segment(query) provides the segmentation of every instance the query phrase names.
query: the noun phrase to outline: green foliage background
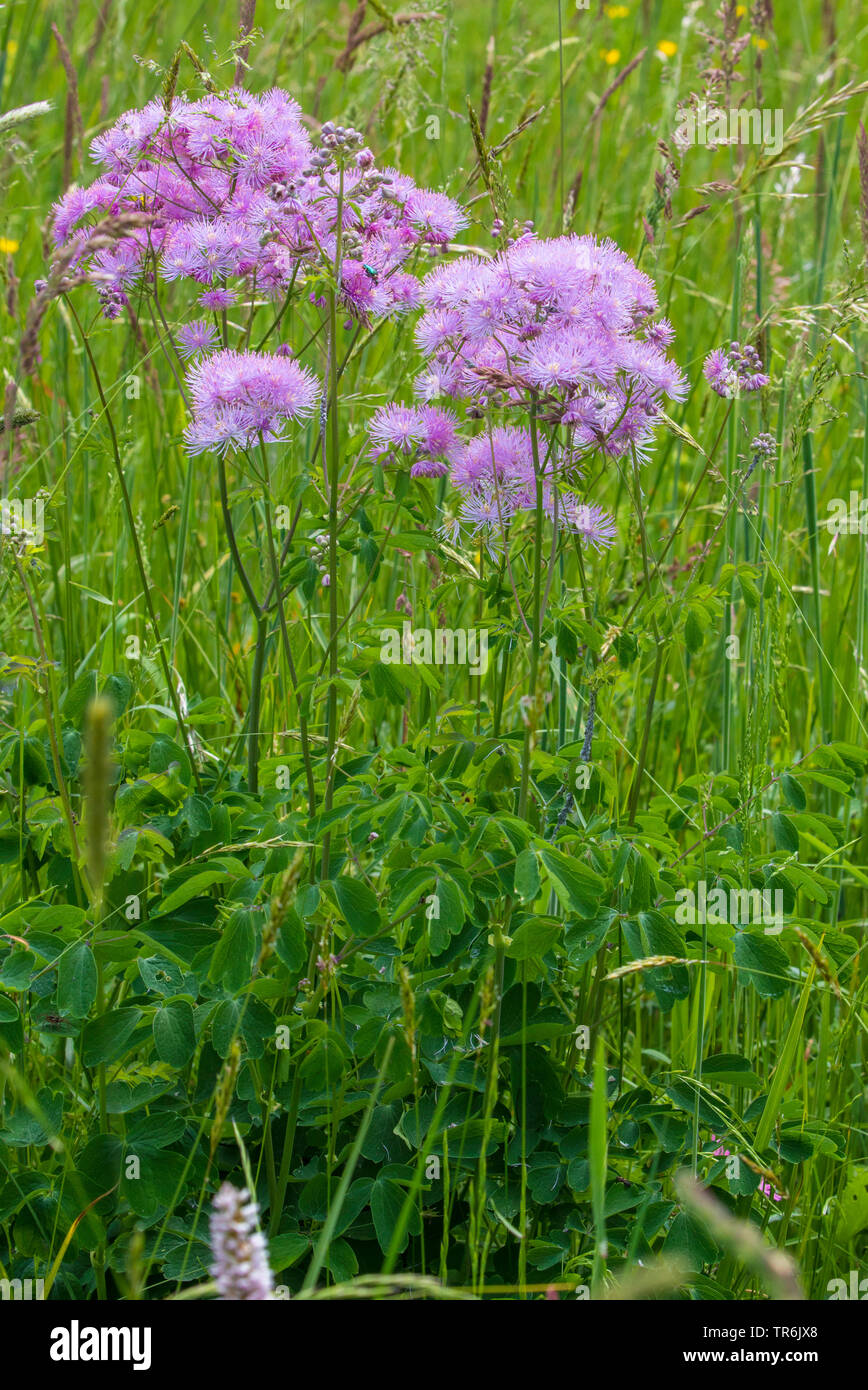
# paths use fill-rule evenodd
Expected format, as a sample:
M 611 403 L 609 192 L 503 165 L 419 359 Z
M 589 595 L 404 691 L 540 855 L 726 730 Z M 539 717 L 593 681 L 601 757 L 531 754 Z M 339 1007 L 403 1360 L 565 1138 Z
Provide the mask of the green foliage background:
M 699 26 L 721 33 L 713 5 L 419 4 L 408 22 L 390 1 L 368 4 L 351 53 L 352 5 L 257 5 L 245 79 L 251 89 L 286 86 L 315 122 L 331 117 L 362 128 L 378 158 L 462 199 L 473 220 L 462 242 L 489 247 L 492 216 L 613 237 L 653 275 L 694 390 L 660 435 L 636 500 L 631 479 L 611 470 L 594 496 L 619 516 L 619 544 L 604 557 L 567 557 L 547 611 L 541 683 L 528 713 L 528 650 L 508 583 L 488 554 L 437 535 L 449 495 L 384 479 L 365 459 L 364 421 L 376 404 L 409 397 L 417 360 L 408 325 L 386 326 L 353 346 L 340 393 L 341 456 L 350 481 L 339 545 L 343 628 L 337 682 L 340 722 L 332 808 L 324 811 L 327 600 L 314 552 L 328 519 L 311 427 L 273 455 L 270 503 L 298 517 L 282 566 L 296 676 L 271 635 L 263 691 L 258 792 L 249 788 L 244 743 L 254 641 L 223 527 L 214 463 L 183 454 L 184 406 L 149 321 L 106 323 L 86 288 L 48 311 L 36 371 L 22 372 L 19 351 L 35 280 L 45 275 L 45 216 L 70 180 L 88 181 L 87 143 L 106 123 L 155 96 L 180 42 L 189 44 L 219 86 L 233 81 L 239 18 L 231 5 L 9 4 L 0 17 L 2 110 L 45 99 L 50 113 L 0 131 L 4 292 L 0 323 L 7 406 L 39 417 L 0 439 L 7 492 L 46 500 L 46 545 L 22 562 L 4 545 L 0 578 L 0 1276 L 46 1278 L 52 1298 L 161 1297 L 208 1279 L 207 1205 L 221 1177 L 257 1188 L 277 1280 L 295 1294 L 367 1276 L 376 1294 L 399 1272 L 422 1291 L 536 1297 L 544 1286 L 630 1289 L 641 1262 L 662 1258 L 661 1291 L 670 1298 L 765 1298 L 775 1283 L 694 1210 L 674 1174 L 694 1168 L 732 1216 L 790 1254 L 810 1298 L 864 1262 L 868 1206 L 865 1124 L 865 537 L 824 528 L 832 499 L 867 495 L 864 269 L 858 151 L 866 28 L 857 6 L 781 5 L 760 43 L 749 43 L 733 75 L 731 102 L 781 109 L 786 139 L 779 158 L 754 147 L 674 149 L 676 103 L 700 92 L 710 53 Z M 384 666 L 379 631 L 403 623 L 399 595 L 412 603 L 415 626 L 488 627 L 493 659 L 481 681 L 460 667 Z M 89 847 L 85 739 L 100 748 L 89 701 L 100 690 L 111 701 L 109 847 L 102 904 L 81 887 Z M 783 892 L 787 923 L 779 936 L 746 921 L 682 924 L 676 894 L 698 882 Z M 773 386 L 728 410 L 700 378 L 705 353 L 731 337 L 759 342 Z M 115 429 L 157 625 L 204 756 L 195 767 L 170 704 L 112 459 Z M 246 565 L 268 582 L 262 501 L 239 472 L 230 496 Z M 776 467 L 750 471 L 749 440 L 762 429 L 780 441 Z M 528 718 L 532 726 L 531 809 L 519 817 L 516 799 Z M 299 749 L 299 708 L 307 712 L 314 749 L 314 814 Z M 591 691 L 596 703 L 589 781 L 577 776 Z M 484 178 L 467 115 L 487 108 Z M 302 306 L 284 325 L 289 342 L 305 343 L 313 321 Z M 202 80 L 184 56 L 178 88 L 198 94 Z M 53 24 L 72 58 L 73 94 Z

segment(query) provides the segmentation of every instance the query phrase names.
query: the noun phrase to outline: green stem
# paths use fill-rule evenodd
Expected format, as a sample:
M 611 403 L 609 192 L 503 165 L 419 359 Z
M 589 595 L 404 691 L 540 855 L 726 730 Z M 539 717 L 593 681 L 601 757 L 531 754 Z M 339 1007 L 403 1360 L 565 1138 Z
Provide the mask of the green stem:
M 258 599 L 241 557 L 234 528 L 229 500 L 224 456 L 220 454 L 218 458 L 218 475 L 221 505 L 230 551 L 239 580 L 250 604 L 256 624 L 257 636 L 250 692 L 247 723 L 248 765 L 248 790 L 255 795 L 258 790 L 259 727 L 261 704 L 261 688 L 264 669 L 267 634 L 267 624 L 263 608 Z
M 261 615 L 257 621 L 257 633 L 248 712 L 248 789 L 251 794 L 256 795 L 259 789 L 259 776 L 258 769 L 261 732 L 260 726 L 261 716 L 261 695 L 267 647 L 267 620 Z
M 536 717 L 537 686 L 539 671 L 541 594 L 543 507 L 543 480 L 540 468 L 537 414 L 537 403 L 534 399 L 531 411 L 531 438 L 536 489 L 533 564 L 533 594 L 531 639 L 529 704 L 526 713 L 527 722 L 522 753 L 518 816 L 525 820 L 527 813 L 531 754 L 536 730 Z
M 336 756 L 338 699 L 337 692 L 338 656 L 337 642 L 339 623 L 337 581 L 338 573 L 337 541 L 338 531 L 339 445 L 338 396 L 339 376 L 337 354 L 337 305 L 341 282 L 342 252 L 342 218 L 344 177 L 342 168 L 338 195 L 335 261 L 335 283 L 328 293 L 328 388 L 329 392 L 328 415 L 330 431 L 327 462 L 329 503 L 328 520 L 329 550 L 329 682 L 327 702 L 327 725 L 324 809 L 327 813 L 332 807 L 334 783 L 334 760 Z M 321 876 L 324 880 L 328 877 L 330 866 L 331 834 L 327 831 L 323 846 Z
M 125 510 L 125 515 L 159 659 L 162 667 L 167 689 L 185 749 L 191 750 L 192 744 L 181 710 L 177 691 L 173 682 L 164 645 L 152 600 L 151 591 L 137 532 L 130 496 L 123 470 L 117 436 L 101 380 L 89 342 L 71 301 L 67 295 L 64 300 L 77 327 L 90 364 L 108 428 L 111 442 L 112 456 Z M 201 783 L 195 759 L 191 758 L 192 771 L 198 792 L 202 790 Z

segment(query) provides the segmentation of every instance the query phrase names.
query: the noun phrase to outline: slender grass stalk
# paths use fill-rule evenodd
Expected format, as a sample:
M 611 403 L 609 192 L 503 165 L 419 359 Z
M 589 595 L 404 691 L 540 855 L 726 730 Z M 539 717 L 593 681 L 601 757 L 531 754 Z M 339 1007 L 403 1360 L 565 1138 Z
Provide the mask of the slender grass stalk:
M 535 484 L 535 498 L 533 552 L 533 584 L 532 619 L 529 676 L 529 689 L 525 714 L 526 725 L 522 752 L 518 809 L 518 816 L 524 820 L 527 816 L 531 757 L 536 735 L 538 720 L 537 712 L 540 646 L 541 588 L 543 537 L 543 478 L 540 463 L 537 402 L 533 401 L 530 418 Z
M 159 660 L 163 669 L 168 695 L 173 708 L 184 746 L 190 749 L 191 741 L 181 709 L 177 689 L 172 677 L 152 598 L 151 588 L 141 549 L 130 497 L 121 459 L 117 434 L 88 337 L 82 326 L 71 300 L 65 296 L 65 302 L 76 325 L 90 365 L 108 429 L 111 443 L 111 454 L 122 497 L 127 524 Z M 201 783 L 195 758 L 190 759 L 197 790 L 201 791 Z

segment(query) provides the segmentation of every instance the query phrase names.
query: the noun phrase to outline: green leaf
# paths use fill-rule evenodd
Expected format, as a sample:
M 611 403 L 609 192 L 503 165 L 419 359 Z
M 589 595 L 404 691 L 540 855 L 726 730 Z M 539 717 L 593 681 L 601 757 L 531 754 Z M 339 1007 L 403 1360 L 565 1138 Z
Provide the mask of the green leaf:
M 567 911 L 575 912 L 584 917 L 592 917 L 606 886 L 602 878 L 582 862 L 552 847 L 547 846 L 539 850 L 539 855 L 548 873 L 553 887 L 562 905 Z
M 253 910 L 241 907 L 232 914 L 213 953 L 208 978 L 213 982 L 221 983 L 228 992 L 236 993 L 250 982 L 256 941 Z
M 380 921 L 377 898 L 369 887 L 359 879 L 343 876 L 331 881 L 339 908 L 345 919 L 353 931 L 363 935 L 373 934 L 379 929 Z
M 592 920 L 572 921 L 567 924 L 565 936 L 565 946 L 570 964 L 576 967 L 583 965 L 599 951 L 605 942 L 608 931 L 617 914 L 612 908 L 603 908 Z
M 13 1114 L 9 1115 L 6 1128 L 0 1131 L 0 1142 L 16 1148 L 22 1148 L 32 1145 L 41 1145 L 60 1135 L 63 1112 L 63 1095 L 43 1087 L 29 1102 L 27 1106 L 20 1104 Z
M 166 896 L 161 899 L 153 915 L 166 916 L 177 910 L 181 906 L 195 898 L 203 895 L 211 885 L 229 881 L 230 876 L 224 868 L 213 868 L 193 874 Z
M 142 1015 L 138 1008 L 122 1008 L 107 1013 L 87 1024 L 82 1032 L 82 1060 L 85 1066 L 93 1067 L 103 1063 L 118 1061 L 124 1054 L 126 1045 L 133 1033 Z
M 64 721 L 77 726 L 81 723 L 85 708 L 95 697 L 97 693 L 97 679 L 98 673 L 94 670 L 89 670 L 82 673 L 74 682 L 64 696 L 62 708 Z
M 4 1024 L 13 1023 L 19 1018 L 19 1011 L 15 1002 L 4 995 L 0 995 L 0 1023 Z
M 686 949 L 684 942 L 673 922 L 656 909 L 639 913 L 636 922 L 625 920 L 623 924 L 624 936 L 634 960 L 639 960 L 654 956 L 664 955 L 684 958 Z M 690 993 L 689 977 L 686 965 L 677 964 L 650 968 L 645 971 L 645 978 L 657 995 L 662 1008 L 670 1008 L 676 1000 L 686 998 Z
M 192 779 L 192 766 L 188 755 L 183 748 L 165 735 L 158 735 L 153 741 L 150 748 L 148 765 L 150 772 L 168 772 L 173 765 L 177 766 L 183 781 L 189 785 Z
M 298 1233 L 290 1232 L 275 1236 L 269 1240 L 269 1264 L 274 1274 L 278 1274 L 296 1263 L 299 1259 L 310 1247 L 310 1242 L 307 1237 Z
M 148 1115 L 138 1116 L 129 1123 L 126 1133 L 128 1150 L 136 1153 L 158 1151 L 178 1141 L 184 1133 L 185 1121 L 181 1115 L 165 1112 L 159 1112 Z
M 698 1084 L 692 1077 L 683 1076 L 666 1088 L 666 1093 L 676 1106 L 691 1116 L 696 1112 L 703 1121 L 715 1127 L 730 1128 L 737 1122 L 727 1101 L 704 1084 Z
M 123 674 L 116 673 L 108 676 L 103 685 L 101 693 L 110 701 L 113 706 L 115 719 L 119 718 L 126 708 L 132 695 L 133 687 L 128 677 Z
M 680 1257 L 690 1270 L 699 1271 L 705 1265 L 714 1262 L 718 1255 L 717 1247 L 709 1235 L 693 1216 L 681 1212 L 675 1218 L 670 1228 L 663 1246 L 663 1254 Z
M 836 1239 L 842 1243 L 847 1243 L 868 1226 L 868 1167 L 855 1167 L 838 1201 L 838 1219 L 836 1227 Z
M 184 1067 L 192 1056 L 196 1045 L 193 1011 L 189 1001 L 182 999 L 172 999 L 154 1015 L 153 1028 L 154 1038 L 157 1054 L 161 1060 L 178 1069 Z
M 290 907 L 281 923 L 275 945 L 276 954 L 291 973 L 295 974 L 302 970 L 306 963 L 308 955 L 303 924 L 296 910 Z
M 149 990 L 166 997 L 182 993 L 189 993 L 195 991 L 195 977 L 186 976 L 177 963 L 161 955 L 138 959 L 138 969 L 142 979 Z
M 551 948 L 561 935 L 562 923 L 542 918 L 532 918 L 522 923 L 513 933 L 511 943 L 506 950 L 506 955 L 512 959 L 525 960 L 543 956 Z
M 748 1060 L 738 1055 L 721 1053 L 704 1058 L 702 1065 L 702 1078 L 712 1084 L 737 1085 L 747 1087 L 760 1088 L 762 1083 L 759 1077 L 754 1073 Z
M 740 568 L 737 576 L 740 589 L 745 603 L 749 608 L 754 609 L 758 606 L 760 599 L 760 594 L 756 584 L 750 573 L 743 568 Z
M 514 875 L 514 889 L 516 896 L 527 902 L 535 900 L 540 890 L 540 875 L 535 851 L 529 847 L 519 854 L 516 861 Z
M 771 998 L 781 997 L 793 983 L 788 974 L 788 959 L 781 947 L 767 936 L 738 931 L 735 935 L 734 956 L 742 982 L 750 982 L 761 996 Z
M 60 957 L 58 968 L 57 1002 L 59 1010 L 76 1018 L 85 1018 L 96 999 L 98 980 L 97 966 L 90 945 L 83 940 L 76 943 Z
M 370 1203 L 373 1223 L 378 1242 L 383 1253 L 387 1252 L 404 1203 L 404 1190 L 395 1180 L 381 1176 L 377 1178 L 372 1187 Z M 398 1254 L 404 1250 L 409 1240 L 409 1227 L 404 1233 L 398 1248 Z
M 782 812 L 777 811 L 771 815 L 772 831 L 776 847 L 780 850 L 787 853 L 798 853 L 799 847 L 799 835 L 792 821 Z
M 805 809 L 807 804 L 807 797 L 800 783 L 789 773 L 784 773 L 779 781 L 783 795 L 792 808 L 801 811 Z
M 426 915 L 430 912 L 429 921 L 429 935 L 432 953 L 437 956 L 448 946 L 451 938 L 461 932 L 465 919 L 465 911 L 460 892 L 454 881 L 446 876 L 439 876 L 434 884 L 433 901 L 428 904 Z
M 691 605 L 689 609 L 685 623 L 685 639 L 688 651 L 692 655 L 699 651 L 703 643 L 705 631 L 708 625 L 708 617 L 704 610 L 695 605 Z
M 527 1162 L 527 1182 L 534 1199 L 542 1205 L 549 1204 L 556 1201 L 567 1174 L 567 1166 L 553 1150 L 532 1153 Z
M 35 964 L 34 954 L 29 950 L 19 949 L 11 952 L 2 963 L 0 967 L 0 981 L 5 987 L 17 991 L 23 990 L 28 987 Z M 0 1005 L 0 1021 L 2 1021 L 2 1005 Z
M 345 1239 L 337 1239 L 331 1243 L 324 1257 L 324 1263 L 336 1283 L 344 1283 L 355 1277 L 359 1271 L 358 1259 L 352 1247 Z
M 212 1040 L 214 1048 L 220 1058 L 225 1059 L 229 1053 L 230 1048 L 240 1029 L 241 1005 L 236 999 L 227 999 L 218 1007 L 212 1022 Z

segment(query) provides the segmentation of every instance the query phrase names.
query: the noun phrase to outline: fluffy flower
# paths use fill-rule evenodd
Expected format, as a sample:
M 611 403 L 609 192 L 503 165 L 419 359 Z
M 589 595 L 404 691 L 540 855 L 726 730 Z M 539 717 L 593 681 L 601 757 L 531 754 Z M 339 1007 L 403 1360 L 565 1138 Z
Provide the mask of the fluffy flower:
M 204 308 L 216 311 L 220 311 L 232 307 L 236 301 L 236 294 L 223 286 L 203 292 L 199 297 L 199 303 Z
M 458 451 L 453 465 L 452 478 L 458 486 L 471 491 L 482 491 L 503 484 L 514 490 L 524 489 L 532 483 L 534 475 L 531 436 L 527 430 L 511 427 L 496 427 L 492 431 L 473 437 Z
M 335 269 L 338 220 L 342 226 L 341 295 L 344 308 L 363 323 L 413 309 L 419 302 L 419 280 L 402 267 L 420 247 L 443 248 L 467 222 L 459 206 L 444 194 L 422 188 L 396 171 L 378 171 L 359 134 L 326 123 L 316 150 L 300 120 L 300 106 L 277 88 L 258 96 L 238 89 L 192 101 L 175 99 L 167 112 L 161 100 L 128 112 L 92 143 L 91 152 L 103 172 L 88 189 L 70 188 L 54 209 L 54 235 L 59 244 L 75 239 L 81 245 L 84 267 L 88 267 L 87 244 L 94 221 L 107 213 L 135 212 L 149 217 L 148 241 L 136 251 L 158 250 L 157 272 L 168 281 L 190 281 L 204 288 L 203 307 L 222 311 L 241 297 L 281 297 L 300 274 Z
M 517 510 L 516 500 L 513 492 L 509 488 L 501 489 L 487 486 L 464 496 L 460 509 L 460 522 L 470 525 L 473 535 L 482 532 L 502 533 Z
M 211 350 L 217 339 L 216 329 L 206 320 L 197 320 L 181 326 L 176 335 L 180 356 L 188 359 Z
M 430 360 L 416 387 L 428 401 L 438 394 L 495 407 L 516 405 L 526 410 L 533 399 L 541 403 L 548 420 L 579 426 L 578 444 L 619 457 L 634 448 L 641 454 L 653 437 L 664 397 L 681 401 L 687 393 L 687 379 L 665 351 L 673 335 L 668 320 L 652 321 L 658 303 L 653 282 L 611 241 L 576 235 L 541 241 L 527 232 L 493 258 L 470 256 L 432 271 L 422 284 L 423 315 L 416 328 L 416 343 Z
M 379 456 L 384 453 L 393 452 L 413 453 L 424 438 L 424 429 L 420 410 L 402 405 L 391 404 L 377 410 L 368 425 L 368 432 L 372 442 L 374 455 Z
M 565 517 L 565 524 L 595 550 L 610 548 L 614 543 L 616 536 L 615 518 L 598 506 L 582 502 L 569 501 L 566 506 Z
M 449 460 L 456 446 L 456 418 L 451 412 L 431 406 L 410 406 L 391 404 L 377 409 L 367 426 L 372 446 L 372 457 L 379 458 L 385 455 L 393 459 L 400 457 L 411 461 L 410 476 L 440 477 L 447 473 Z
M 263 353 L 222 350 L 198 361 L 188 374 L 187 383 L 193 418 L 185 433 L 188 451 L 193 454 L 209 450 L 222 452 L 229 448 L 243 449 L 254 446 L 260 436 L 269 441 L 282 439 L 286 421 L 307 418 L 315 409 L 320 393 L 319 383 L 314 375 L 291 359 Z

